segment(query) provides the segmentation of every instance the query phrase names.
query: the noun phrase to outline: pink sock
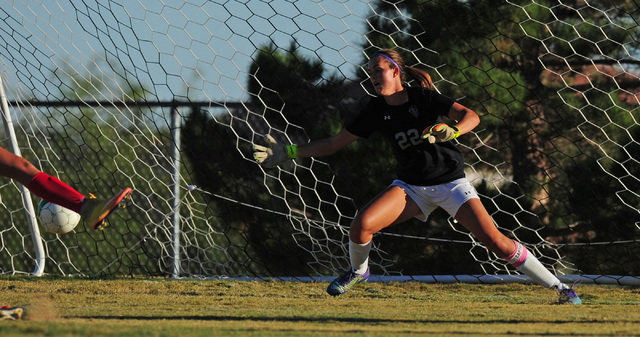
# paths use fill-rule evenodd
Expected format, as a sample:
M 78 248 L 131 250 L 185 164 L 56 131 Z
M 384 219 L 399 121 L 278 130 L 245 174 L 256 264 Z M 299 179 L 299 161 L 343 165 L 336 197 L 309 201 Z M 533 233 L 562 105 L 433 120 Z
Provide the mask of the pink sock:
M 514 241 L 516 247 L 513 253 L 504 259 L 518 270 L 528 276 L 537 283 L 549 288 L 557 287 L 562 285 L 558 278 L 554 275 L 539 262 L 535 255 L 530 253 L 526 247 L 518 242 Z
M 32 193 L 47 201 L 60 205 L 73 211 L 79 213 L 85 198 L 83 195 L 62 181 L 43 172 L 39 172 L 34 177 L 27 187 Z
M 528 250 L 522 245 L 518 242 L 516 241 L 512 241 L 514 242 L 516 247 L 513 253 L 504 259 L 507 261 L 515 267 L 517 268 L 521 266 L 526 260 L 528 256 Z

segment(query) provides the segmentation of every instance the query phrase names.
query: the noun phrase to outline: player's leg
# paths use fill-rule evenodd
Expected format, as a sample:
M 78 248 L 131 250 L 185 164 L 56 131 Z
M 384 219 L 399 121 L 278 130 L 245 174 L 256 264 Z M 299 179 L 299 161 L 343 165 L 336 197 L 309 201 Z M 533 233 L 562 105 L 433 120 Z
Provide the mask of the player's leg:
M 417 204 L 407 195 L 403 189 L 397 186 L 390 186 L 371 201 L 360 211 L 351 224 L 350 231 L 349 253 L 352 269 L 346 272 L 332 282 L 327 289 L 328 294 L 335 296 L 343 294 L 347 291 L 354 285 L 358 283 L 365 282 L 369 278 L 368 259 L 371 247 L 373 234 L 389 226 L 403 222 L 421 213 L 421 211 Z
M 471 198 L 462 204 L 455 215 L 455 219 L 474 235 L 480 241 L 491 251 L 500 257 L 505 258 L 514 252 L 515 246 L 514 241 L 505 236 L 496 226 L 488 213 L 478 198 Z
M 390 186 L 368 203 L 356 216 L 351 224 L 349 233 L 350 239 L 350 256 L 352 267 L 355 273 L 362 274 L 368 270 L 368 257 L 372 242 L 373 235 L 386 227 L 396 224 L 404 222 L 421 213 L 421 211 L 417 204 L 409 197 L 403 189 L 397 186 Z
M 561 302 L 580 304 L 581 300 L 575 293 L 572 288 L 564 284 L 554 275 L 540 263 L 538 259 L 528 251 L 526 247 L 518 242 L 510 239 L 498 230 L 489 214 L 478 198 L 472 198 L 462 204 L 455 215 L 455 219 L 466 228 L 491 251 L 511 264 L 517 269 L 539 284 L 557 290 L 560 296 Z
M 409 220 L 422 212 L 414 200 L 410 198 L 402 188 L 394 185 L 389 187 L 382 192 L 368 203 L 362 210 L 360 210 L 352 222 L 349 233 L 351 241 L 360 244 L 364 244 L 370 241 L 374 234 L 387 227 Z

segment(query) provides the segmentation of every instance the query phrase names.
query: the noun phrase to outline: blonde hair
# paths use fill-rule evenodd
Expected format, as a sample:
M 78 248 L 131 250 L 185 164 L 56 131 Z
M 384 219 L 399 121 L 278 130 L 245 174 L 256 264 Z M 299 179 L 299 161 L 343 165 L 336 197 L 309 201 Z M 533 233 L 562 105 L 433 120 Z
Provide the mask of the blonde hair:
M 432 80 L 430 76 L 427 72 L 417 68 L 413 67 L 406 66 L 402 57 L 398 52 L 392 49 L 383 49 L 378 51 L 374 54 L 381 54 L 389 58 L 385 60 L 390 64 L 390 67 L 396 67 L 396 66 L 400 68 L 401 77 L 403 81 L 407 81 L 407 75 L 408 75 L 419 82 L 421 86 L 429 89 L 433 91 L 434 88 Z

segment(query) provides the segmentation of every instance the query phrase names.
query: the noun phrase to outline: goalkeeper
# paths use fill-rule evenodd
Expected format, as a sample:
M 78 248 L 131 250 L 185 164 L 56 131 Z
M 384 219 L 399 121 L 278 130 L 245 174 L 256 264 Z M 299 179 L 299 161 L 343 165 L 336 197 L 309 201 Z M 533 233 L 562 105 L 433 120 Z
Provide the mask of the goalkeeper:
M 114 209 L 121 205 L 122 200 L 130 198 L 132 189 L 127 187 L 111 198 L 107 200 L 99 200 L 92 196 L 86 197 L 62 181 L 39 170 L 25 158 L 15 155 L 0 146 L 0 175 L 6 177 L 13 179 L 25 186 L 34 194 L 49 202 L 54 203 L 80 214 L 83 220 L 94 229 L 104 229 L 107 225 L 106 218 Z
M 398 179 L 361 209 L 351 224 L 349 234 L 349 252 L 352 268 L 329 284 L 327 292 L 334 296 L 343 294 L 356 284 L 367 280 L 369 273 L 368 260 L 374 234 L 383 229 L 415 217 L 423 221 L 438 207 L 442 208 L 467 229 L 491 251 L 543 286 L 558 291 L 560 302 L 578 304 L 582 302 L 572 288 L 562 283 L 531 254 L 524 245 L 508 238 L 500 232 L 481 202 L 474 188 L 465 177 L 463 155 L 452 140 L 470 131 L 479 124 L 479 116 L 473 111 L 434 91 L 430 76 L 424 71 L 406 65 L 397 51 L 386 49 L 373 54 L 368 63 L 370 79 L 378 96 L 372 99 L 364 109 L 341 131 L 333 136 L 298 146 L 280 144 L 268 135 L 269 147 L 255 145 L 254 159 L 266 167 L 276 166 L 286 160 L 299 157 L 318 157 L 332 154 L 360 138 L 366 138 L 378 131 L 390 144 L 398 163 L 396 170 Z M 403 85 L 408 74 L 420 83 L 422 87 L 407 87 Z M 456 123 L 452 125 L 444 123 L 444 116 Z

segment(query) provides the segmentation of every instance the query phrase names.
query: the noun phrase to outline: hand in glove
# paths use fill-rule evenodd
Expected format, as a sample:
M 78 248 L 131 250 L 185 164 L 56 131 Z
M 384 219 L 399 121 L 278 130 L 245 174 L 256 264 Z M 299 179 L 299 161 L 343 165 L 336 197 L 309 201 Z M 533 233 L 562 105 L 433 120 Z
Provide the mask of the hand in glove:
M 455 126 L 451 127 L 444 123 L 440 123 L 429 127 L 424 130 L 422 134 L 422 139 L 427 139 L 428 143 L 445 142 L 457 138 L 460 134 L 460 130 Z
M 268 143 L 267 147 L 255 144 L 253 145 L 254 153 L 254 159 L 260 164 L 266 167 L 274 167 L 289 159 L 294 159 L 298 157 L 298 152 L 297 145 L 291 145 L 285 146 L 275 140 L 271 135 L 267 135 L 264 140 Z

